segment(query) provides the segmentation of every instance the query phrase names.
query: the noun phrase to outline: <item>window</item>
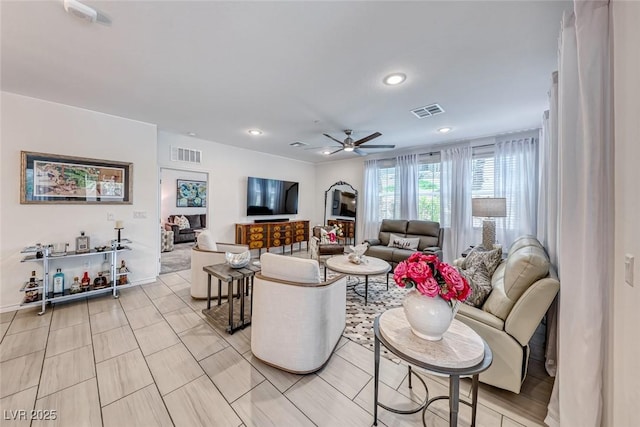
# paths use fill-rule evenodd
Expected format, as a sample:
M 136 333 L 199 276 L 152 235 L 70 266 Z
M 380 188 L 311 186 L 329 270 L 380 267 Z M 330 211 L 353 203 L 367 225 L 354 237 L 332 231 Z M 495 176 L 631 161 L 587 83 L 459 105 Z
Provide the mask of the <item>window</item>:
M 494 188 L 495 190 L 494 179 L 495 175 L 494 172 L 495 160 L 493 151 L 493 147 L 488 148 L 483 146 L 484 149 L 474 150 L 472 161 L 472 198 L 487 197 L 495 197 Z M 482 223 L 483 219 L 478 217 L 473 217 L 473 227 L 476 228 L 482 227 Z
M 430 156 L 420 160 L 418 186 L 418 219 L 440 222 L 440 161 L 439 156 Z
M 395 184 L 396 172 L 395 165 L 385 165 L 379 169 L 379 220 L 386 219 L 394 219 L 395 215 Z

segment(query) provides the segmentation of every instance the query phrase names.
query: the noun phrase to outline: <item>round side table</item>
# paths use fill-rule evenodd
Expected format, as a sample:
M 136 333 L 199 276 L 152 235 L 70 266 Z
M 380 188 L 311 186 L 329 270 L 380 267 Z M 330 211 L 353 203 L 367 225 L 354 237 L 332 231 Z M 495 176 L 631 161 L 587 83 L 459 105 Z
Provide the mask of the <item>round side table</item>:
M 355 264 L 349 261 L 347 255 L 340 255 L 329 258 L 325 261 L 325 265 L 330 269 L 334 271 L 352 276 L 365 276 L 365 293 L 363 296 L 365 300 L 365 305 L 367 305 L 368 299 L 368 280 L 370 275 L 374 275 L 385 274 L 391 270 L 391 266 L 385 261 L 374 257 L 366 256 L 364 262 L 360 264 Z
M 459 403 L 468 404 L 472 409 L 472 420 L 471 427 L 475 426 L 479 374 L 489 368 L 492 362 L 492 352 L 486 342 L 468 326 L 455 319 L 440 341 L 429 341 L 416 336 L 411 330 L 402 308 L 394 308 L 383 313 L 374 320 L 375 341 L 374 346 L 374 421 L 373 425 L 377 425 L 377 414 L 378 406 L 395 413 L 408 414 L 422 411 L 423 426 L 426 426 L 425 413 L 429 406 L 437 400 L 449 399 L 450 426 L 457 426 Z M 395 355 L 409 364 L 409 388 L 413 387 L 411 380 L 412 373 L 423 385 L 427 393 L 425 400 L 417 408 L 409 410 L 400 410 L 384 405 L 378 401 L 378 394 L 380 355 L 380 343 Z M 425 381 L 412 370 L 411 365 L 425 369 L 432 372 L 449 376 L 449 395 L 430 398 Z M 459 393 L 460 376 L 472 376 L 472 402 L 460 400 Z

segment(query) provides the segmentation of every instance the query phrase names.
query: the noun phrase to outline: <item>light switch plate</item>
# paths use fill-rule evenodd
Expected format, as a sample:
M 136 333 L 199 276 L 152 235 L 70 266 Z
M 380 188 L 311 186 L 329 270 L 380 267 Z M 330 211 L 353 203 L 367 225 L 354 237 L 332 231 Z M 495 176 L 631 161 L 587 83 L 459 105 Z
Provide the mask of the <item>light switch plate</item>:
M 628 285 L 633 287 L 634 285 L 634 256 L 630 254 L 625 254 L 625 281 Z

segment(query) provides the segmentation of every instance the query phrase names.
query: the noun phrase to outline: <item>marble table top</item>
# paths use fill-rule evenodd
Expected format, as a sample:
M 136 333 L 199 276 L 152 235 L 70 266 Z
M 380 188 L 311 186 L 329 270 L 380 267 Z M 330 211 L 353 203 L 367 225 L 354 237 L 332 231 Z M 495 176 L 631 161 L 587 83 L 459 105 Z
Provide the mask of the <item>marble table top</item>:
M 483 361 L 485 353 L 484 342 L 478 334 L 465 324 L 455 319 L 440 341 L 431 341 L 420 338 L 413 333 L 406 318 L 403 308 L 395 308 L 384 312 L 379 318 L 379 331 L 383 338 L 398 351 L 415 360 L 428 365 L 443 368 L 463 369 L 473 367 Z
M 337 272 L 350 275 L 371 275 L 384 274 L 391 270 L 391 266 L 386 261 L 374 257 L 366 256 L 364 258 L 364 262 L 360 264 L 356 264 L 349 261 L 346 255 L 338 255 L 330 258 L 326 260 L 326 266 L 330 269 Z

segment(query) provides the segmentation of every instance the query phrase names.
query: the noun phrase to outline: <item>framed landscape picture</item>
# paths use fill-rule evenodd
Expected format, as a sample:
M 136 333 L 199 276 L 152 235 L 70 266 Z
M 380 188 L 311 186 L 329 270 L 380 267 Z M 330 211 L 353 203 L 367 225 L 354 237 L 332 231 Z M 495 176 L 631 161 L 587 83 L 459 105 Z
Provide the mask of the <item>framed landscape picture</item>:
M 133 164 L 129 163 L 51 154 L 21 151 L 21 204 L 67 203 L 74 204 L 132 204 L 132 188 Z
M 177 182 L 177 196 L 176 207 L 206 207 L 207 195 L 207 185 L 206 181 L 198 181 L 178 179 Z

